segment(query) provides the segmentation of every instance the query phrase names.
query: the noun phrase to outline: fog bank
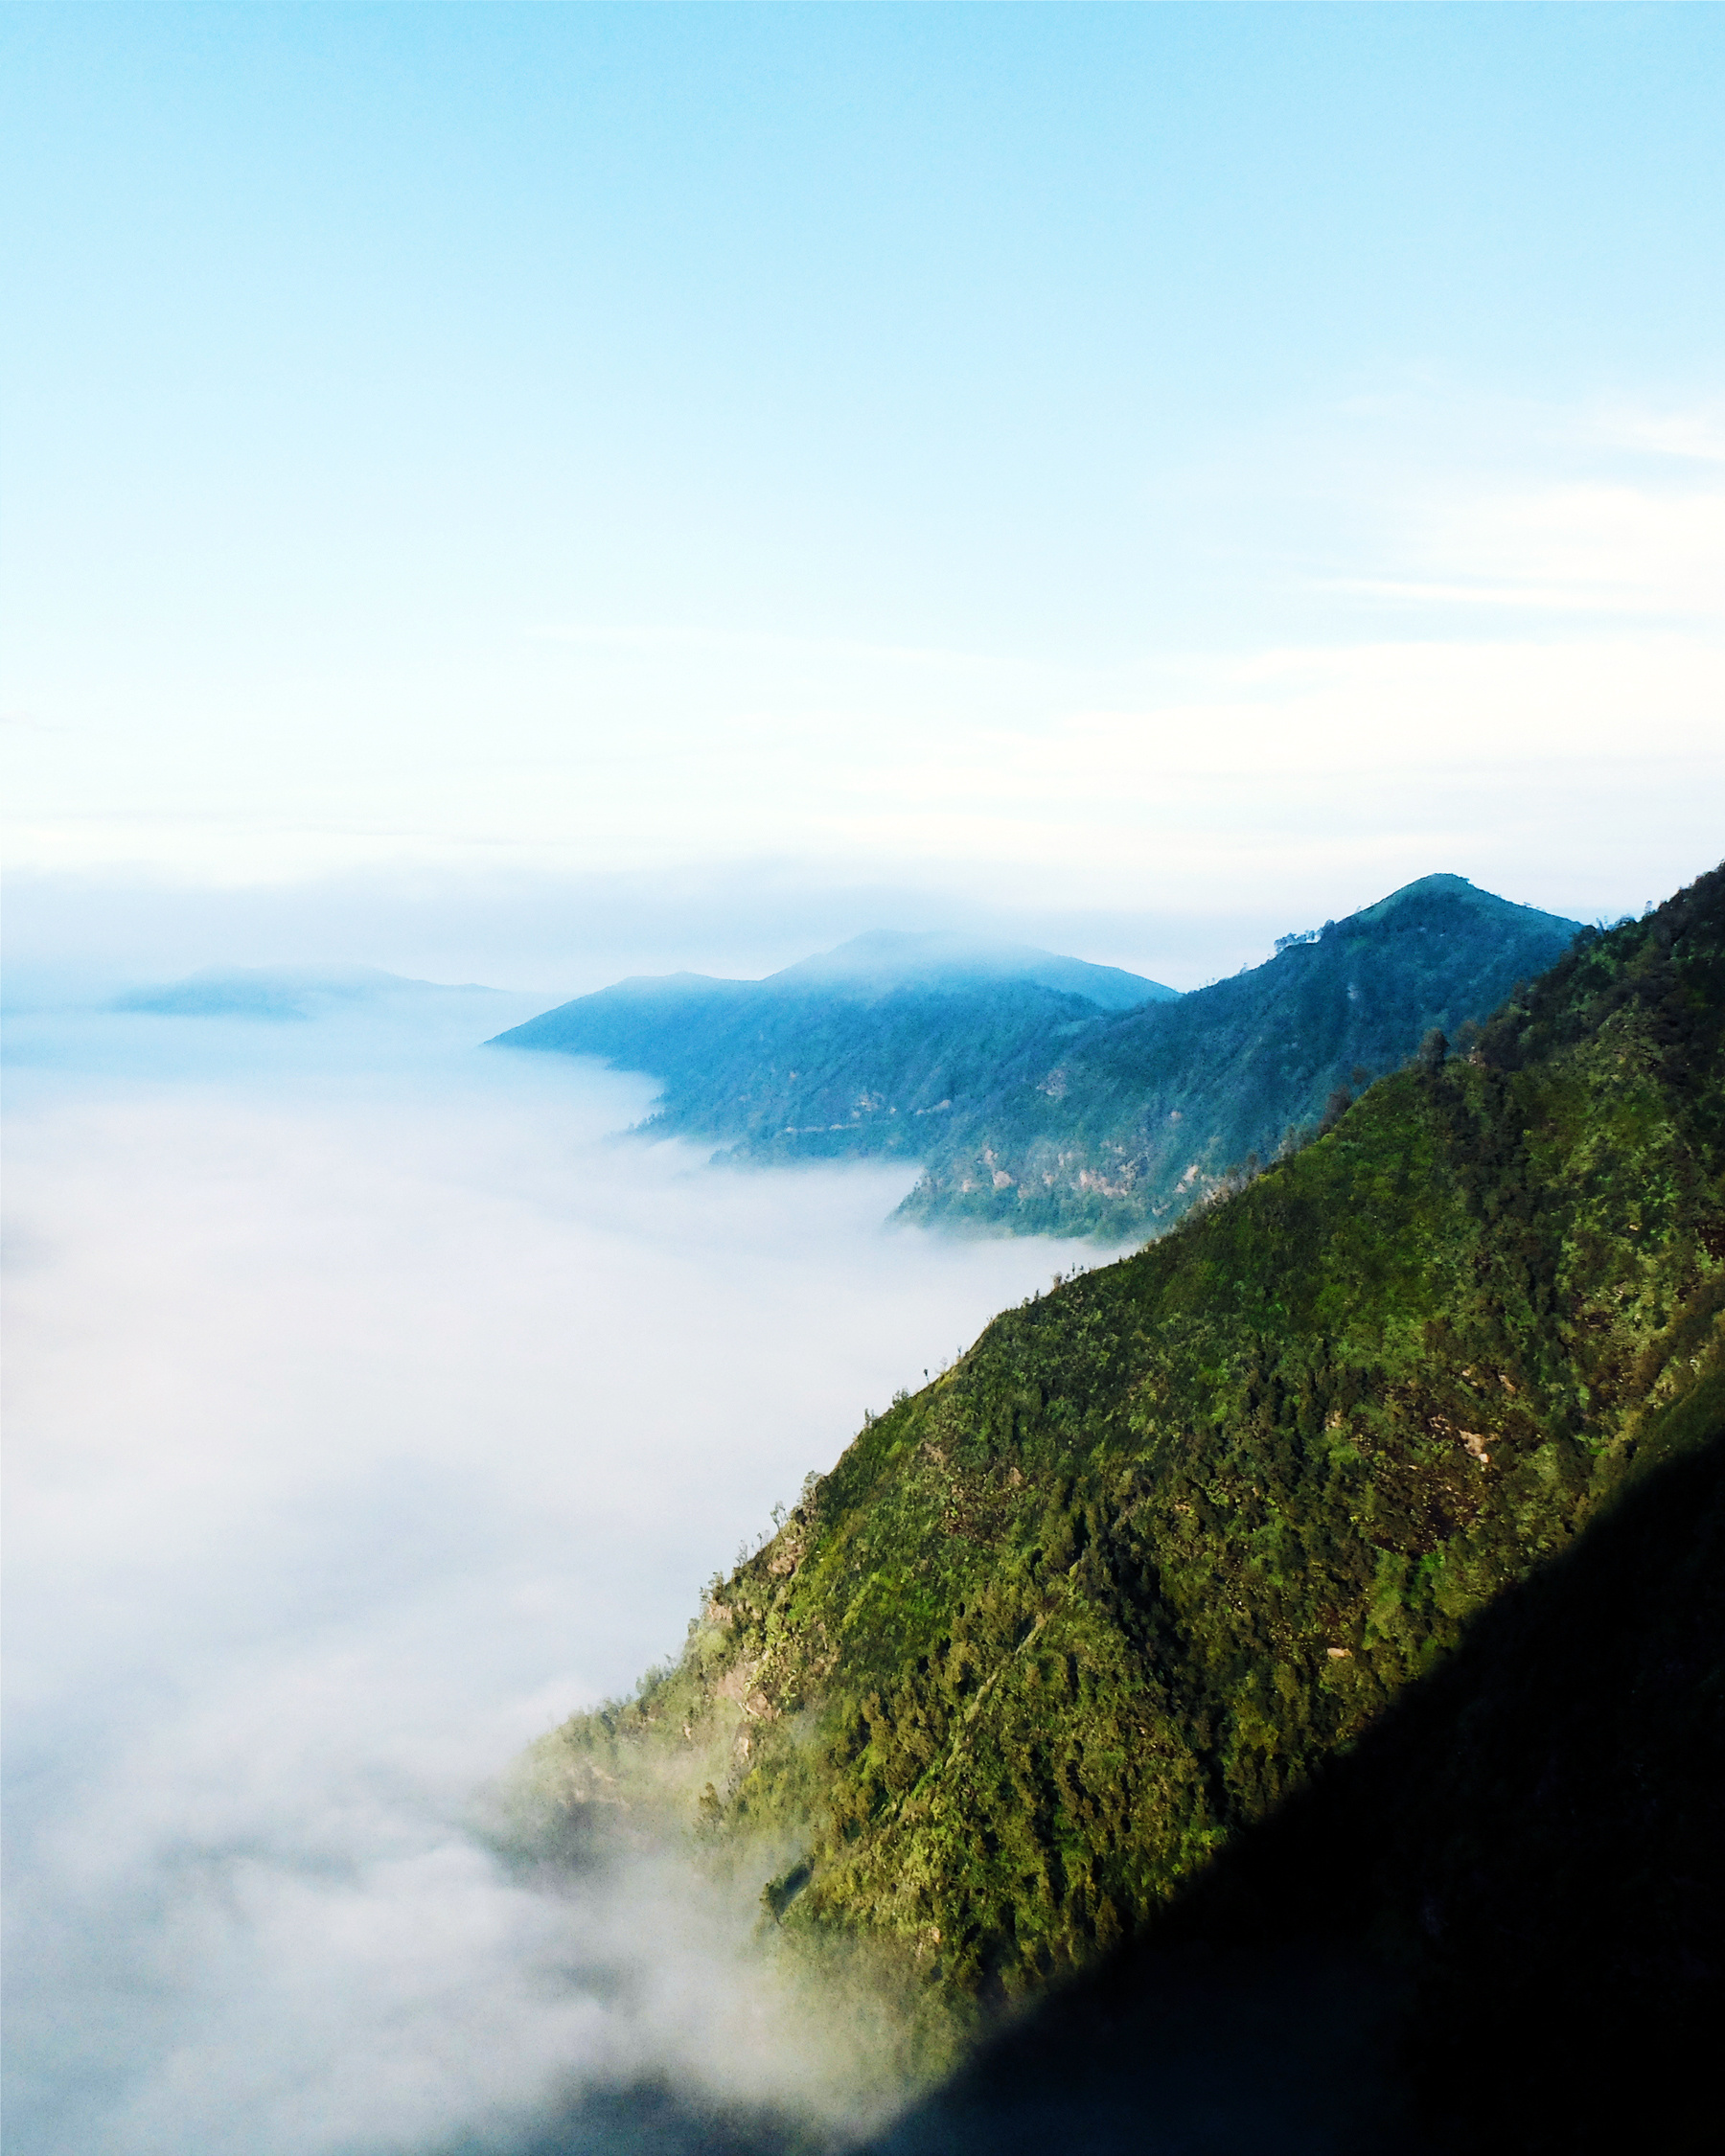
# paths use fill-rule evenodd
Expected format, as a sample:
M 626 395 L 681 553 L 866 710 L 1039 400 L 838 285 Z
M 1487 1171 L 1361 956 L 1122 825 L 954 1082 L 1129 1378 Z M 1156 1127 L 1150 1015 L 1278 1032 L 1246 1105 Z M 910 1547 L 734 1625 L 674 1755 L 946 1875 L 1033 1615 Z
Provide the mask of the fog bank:
M 1071 1261 L 1070 1246 L 946 1243 L 880 1226 L 911 1176 L 874 1168 L 748 1175 L 708 1169 L 697 1150 L 610 1139 L 651 1098 L 647 1084 L 561 1060 L 475 1051 L 471 1005 L 430 997 L 422 1006 L 298 1025 L 72 1014 L 13 1023 L 9 1137 L 9 2130 L 19 2156 L 286 2156 L 513 2145 L 585 2085 L 661 2078 L 698 2099 L 786 2108 L 796 2118 L 861 2119 L 879 2070 L 841 2031 L 824 2031 L 747 1945 L 748 1915 L 651 1870 L 593 1877 L 554 1894 L 507 1871 L 472 1830 L 476 1794 L 525 1741 L 678 1647 L 701 1588 L 877 1407 L 965 1344 L 991 1314 Z

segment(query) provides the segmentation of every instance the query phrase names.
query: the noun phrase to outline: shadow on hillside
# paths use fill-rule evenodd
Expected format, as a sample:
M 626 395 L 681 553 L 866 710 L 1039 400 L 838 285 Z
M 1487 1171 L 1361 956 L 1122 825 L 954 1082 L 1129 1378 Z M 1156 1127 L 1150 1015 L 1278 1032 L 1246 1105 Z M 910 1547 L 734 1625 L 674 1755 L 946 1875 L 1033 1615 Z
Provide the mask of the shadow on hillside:
M 1703 2151 L 1725 2141 L 1722 1838 L 1725 1823 L 1725 1433 L 1635 1485 L 1570 1553 L 1488 1611 L 1446 1669 L 1414 1689 L 1305 1795 L 1231 1848 L 1133 1946 L 1043 2002 L 878 2145 L 879 2156 L 1016 2156 L 1069 2142 L 1092 2156 L 1322 2150 L 1484 2152 Z
M 1446 1669 L 1414 1689 L 1305 1795 L 1238 1842 L 1131 1946 L 1041 2002 L 986 2045 L 965 2070 L 870 2145 L 872 2156 L 1569 2156 L 1631 2147 L 1641 2156 L 1698 2156 L 1720 2145 L 1725 1942 L 1725 1433 L 1641 1479 L 1571 1552 L 1489 1610 Z M 718 2115 L 659 2084 L 586 2094 L 511 2156 L 799 2156 L 822 2144 L 769 2116 Z

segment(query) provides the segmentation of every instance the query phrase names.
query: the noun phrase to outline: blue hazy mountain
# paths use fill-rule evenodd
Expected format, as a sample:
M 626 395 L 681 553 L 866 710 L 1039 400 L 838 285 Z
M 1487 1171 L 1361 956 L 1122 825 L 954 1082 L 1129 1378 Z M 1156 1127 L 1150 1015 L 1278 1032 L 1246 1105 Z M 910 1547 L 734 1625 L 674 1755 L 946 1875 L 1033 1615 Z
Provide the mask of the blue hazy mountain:
M 337 1010 L 408 998 L 459 996 L 479 998 L 494 997 L 501 992 L 475 984 L 451 985 L 424 981 L 365 966 L 208 969 L 175 982 L 140 987 L 114 998 L 107 1008 L 122 1013 L 192 1018 L 245 1019 L 278 1022 L 306 1021 Z
M 933 993 L 963 993 L 993 984 L 1025 982 L 1085 999 L 1104 1010 L 1120 1011 L 1179 999 L 1177 991 L 1135 974 L 1018 944 L 982 945 L 950 934 L 876 930 L 784 969 L 758 985 L 780 995 L 813 990 L 878 998 L 908 989 L 924 989 Z
M 764 1159 L 928 1153 L 927 1123 L 988 1093 L 999 1071 L 1037 1045 L 1153 1003 L 1178 1001 L 1176 991 L 1138 975 L 1024 946 L 978 945 L 949 936 L 878 931 L 752 982 L 688 974 L 631 978 L 551 1010 L 497 1037 L 500 1045 L 596 1057 L 661 1079 L 665 1091 L 649 1130 L 727 1139 L 745 1156 Z
M 908 1217 L 997 1232 L 1091 1233 L 1120 1239 L 1154 1231 L 1224 1187 L 1254 1153 L 1261 1160 L 1337 1112 L 1341 1096 L 1408 1059 L 1432 1030 L 1452 1034 L 1485 1018 L 1518 981 L 1543 973 L 1569 945 L 1579 924 L 1486 894 L 1456 875 L 1431 875 L 1339 923 L 1283 940 L 1268 963 L 1184 997 L 1140 976 L 1023 947 L 978 949 L 946 937 L 871 933 L 756 982 L 687 974 L 632 979 L 560 1006 L 497 1038 L 510 1046 L 592 1056 L 656 1076 L 665 1089 L 647 1131 L 726 1141 L 735 1157 L 762 1161 L 886 1155 L 921 1159 L 926 1174 L 902 1209 Z

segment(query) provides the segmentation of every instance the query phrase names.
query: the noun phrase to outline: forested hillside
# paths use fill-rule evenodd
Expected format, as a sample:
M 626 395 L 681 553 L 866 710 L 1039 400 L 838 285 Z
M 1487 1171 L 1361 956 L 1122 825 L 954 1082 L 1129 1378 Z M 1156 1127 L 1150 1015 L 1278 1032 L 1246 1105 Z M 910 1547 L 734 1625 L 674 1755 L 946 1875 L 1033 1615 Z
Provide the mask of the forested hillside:
M 1306 2149 L 1331 2156 L 1613 2156 L 1623 2147 L 1697 2156 L 1718 2145 L 1717 2050 L 1725 1999 L 1725 1428 L 1644 1475 L 1561 1558 L 1494 1602 L 1450 1663 L 1410 1687 L 1355 1747 L 1330 1760 L 1298 1800 L 1239 1837 L 1129 1943 L 1019 2018 L 890 2133 L 879 2156 L 1035 2156 L 1060 2142 L 1099 2156 L 1211 2156 L 1216 2149 Z
M 1578 925 L 1481 892 L 1457 876 L 1431 876 L 1307 938 L 1290 938 L 1268 964 L 1189 995 L 1174 1005 L 1138 1010 L 1054 1042 L 1045 1039 L 996 1070 L 993 1086 L 936 1134 L 924 1179 L 902 1208 L 908 1217 L 1025 1232 L 1090 1234 L 1116 1242 L 1157 1230 L 1338 1113 L 1364 1086 L 1408 1058 L 1431 1030 L 1451 1034 L 1485 1018 L 1517 982 L 1543 973 L 1569 944 Z
M 1419 1064 L 1383 1078 L 1322 1136 L 1133 1258 L 1080 1275 L 998 1319 L 955 1367 L 870 1424 L 758 1552 L 714 1588 L 683 1655 L 626 1704 L 577 1719 L 540 1746 L 535 1767 L 572 1832 L 587 1814 L 680 1823 L 716 1862 L 758 1868 L 765 1910 L 787 1937 L 866 1938 L 953 2003 L 1012 1999 L 1117 1945 L 1370 1730 L 1410 1685 L 1442 1667 L 1503 1593 L 1560 1557 L 1649 1469 L 1695 1451 L 1725 1423 L 1725 872 L 1715 872 L 1643 921 L 1587 936 L 1457 1054 L 1433 1042 Z

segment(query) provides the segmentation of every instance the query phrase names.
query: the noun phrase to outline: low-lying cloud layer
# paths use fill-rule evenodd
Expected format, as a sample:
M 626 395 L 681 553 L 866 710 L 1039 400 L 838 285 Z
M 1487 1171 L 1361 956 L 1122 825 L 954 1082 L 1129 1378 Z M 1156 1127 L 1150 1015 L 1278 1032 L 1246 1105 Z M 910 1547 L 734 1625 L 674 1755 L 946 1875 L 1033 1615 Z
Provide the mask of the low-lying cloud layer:
M 752 1914 L 641 1864 L 547 1887 L 510 1870 L 473 1828 L 479 1791 L 524 1741 L 677 1647 L 703 1580 L 877 1408 L 1067 1259 L 1046 1244 L 953 1245 L 881 1229 L 905 1172 L 723 1173 L 690 1150 L 609 1142 L 649 1098 L 642 1081 L 458 1044 L 446 1007 L 294 1027 L 138 1017 L 19 1021 L 11 1141 L 11 2129 L 19 2156 L 303 2156 L 517 2146 L 584 2086 L 667 2082 L 687 2099 L 859 2124 L 881 2099 L 883 2065 L 864 2039 L 816 2028 L 795 1989 L 748 1944 Z

